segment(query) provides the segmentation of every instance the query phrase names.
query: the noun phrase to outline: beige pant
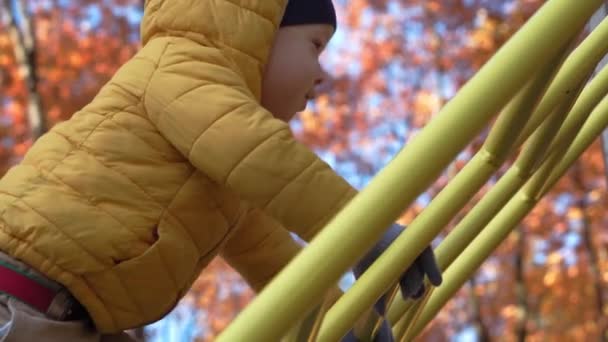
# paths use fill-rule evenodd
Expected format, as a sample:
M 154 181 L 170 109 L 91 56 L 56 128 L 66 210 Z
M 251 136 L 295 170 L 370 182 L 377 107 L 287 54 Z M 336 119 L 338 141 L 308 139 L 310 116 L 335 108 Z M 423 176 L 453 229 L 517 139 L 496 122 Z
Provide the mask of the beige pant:
M 125 333 L 121 333 L 113 335 L 103 335 L 96 331 L 90 322 L 86 320 L 63 321 L 51 318 L 26 304 L 6 294 L 0 293 L 0 342 L 86 342 L 134 342 L 132 338 Z M 0 252 L 0 261 L 7 263 L 30 275 L 40 279 L 53 287 L 60 287 L 60 285 L 51 281 L 22 263 L 9 257 L 5 254 Z M 55 313 L 59 312 L 60 316 L 62 310 L 67 310 L 64 299 L 51 303 Z

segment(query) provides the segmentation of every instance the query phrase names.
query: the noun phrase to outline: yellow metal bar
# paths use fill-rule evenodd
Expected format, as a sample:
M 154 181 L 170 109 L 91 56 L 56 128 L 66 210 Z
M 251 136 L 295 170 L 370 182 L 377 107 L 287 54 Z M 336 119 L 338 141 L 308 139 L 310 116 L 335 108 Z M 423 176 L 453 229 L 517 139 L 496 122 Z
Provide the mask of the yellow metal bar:
M 488 192 L 484 197 L 456 226 L 444 239 L 435 252 L 440 267 L 444 270 L 448 269 L 456 258 L 492 218 L 518 190 L 531 175 L 535 165 L 542 159 L 549 144 L 564 118 L 569 111 L 578 92 L 574 92 L 562 99 L 562 103 L 555 110 L 556 114 L 550 116 L 529 141 L 515 163 Z M 388 316 L 390 321 L 395 322 L 411 305 L 397 299 L 389 309 Z M 472 158 L 471 172 L 479 171 L 484 164 L 480 166 L 476 165 L 476 159 Z M 469 164 L 460 172 L 464 174 Z M 497 166 L 492 169 L 493 174 Z M 459 189 L 454 190 L 458 194 Z
M 493 217 L 523 185 L 527 181 L 528 193 L 535 193 L 542 186 L 543 182 L 549 174 L 548 168 L 554 167 L 558 160 L 551 159 L 531 178 L 535 165 L 545 159 L 546 152 L 550 142 L 558 135 L 557 131 L 566 117 L 566 113 L 570 113 L 573 104 L 581 89 L 572 89 L 562 100 L 561 104 L 555 109 L 555 113 L 550 116 L 533 135 L 516 161 L 514 166 L 510 168 L 500 180 L 452 231 L 437 248 L 436 253 L 439 265 L 444 269 L 448 269 L 456 258 L 490 221 Z
M 479 154 L 487 154 L 486 159 L 497 168 L 503 163 L 515 146 L 515 141 L 530 118 L 536 107 L 538 102 L 542 99 L 547 86 L 552 80 L 561 65 L 563 58 L 570 50 L 566 50 L 562 56 L 558 56 L 552 63 L 547 63 L 534 79 L 530 81 L 528 85 L 520 90 L 516 97 L 506 106 L 503 112 L 499 115 Z
M 459 92 L 412 142 L 355 198 L 328 225 L 237 317 L 233 323 L 217 338 L 219 342 L 246 341 L 275 341 L 280 339 L 294 323 L 303 317 L 320 302 L 324 294 L 356 260 L 360 258 L 377 241 L 384 231 L 414 199 L 428 187 L 454 158 L 480 131 L 541 65 L 553 57 L 601 4 L 601 0 L 587 0 L 583 2 L 573 2 L 569 0 L 552 0 L 544 5 L 494 56 Z M 420 230 L 407 230 L 402 234 L 417 242 L 403 254 L 403 263 L 411 262 L 435 236 Z M 323 341 L 340 340 L 342 328 L 324 330 L 322 326 L 319 339 Z M 378 298 L 361 298 L 368 307 Z M 496 88 L 491 84 L 500 84 L 501 95 L 496 94 Z M 342 250 L 336 254 L 338 245 Z
M 537 110 L 526 126 L 516 145 L 519 145 L 528 138 L 553 110 L 559 102 L 566 90 L 570 88 L 573 84 L 579 84 L 592 73 L 595 67 L 608 52 L 608 19 L 607 17 L 597 26 L 573 52 L 565 62 L 564 65 L 547 91 L 547 93 L 539 105 Z
M 605 97 L 598 105 L 585 122 L 582 128 L 572 144 L 571 144 L 566 153 L 557 166 L 553 168 L 551 173 L 543 187 L 539 192 L 539 196 L 544 196 L 555 184 L 567 170 L 578 158 L 593 142 L 602 132 L 608 125 L 608 97 Z M 555 152 L 558 154 L 559 150 Z
M 362 332 L 362 336 L 367 337 L 367 336 L 371 337 L 375 336 L 375 332 L 379 329 L 384 320 L 387 318 L 383 316 L 377 317 L 370 317 L 369 319 L 373 320 L 373 322 L 368 322 L 367 327 L 371 327 L 373 328 Z M 394 286 L 387 297 L 387 304 L 392 302 L 397 295 L 399 295 L 399 286 Z M 364 340 L 360 342 L 368 342 Z
M 430 298 L 428 306 L 424 308 L 419 322 L 412 331 L 412 336 L 416 336 L 454 294 L 521 220 L 563 175 L 567 170 L 601 133 L 608 125 L 608 98 L 604 98 L 593 111 L 563 158 L 563 151 L 556 149 L 520 191 L 507 204 L 453 263 L 444 274 L 446 286 L 442 285 Z M 544 187 L 539 187 L 544 179 Z
M 569 50 L 565 50 L 563 54 L 557 58 L 551 63 L 547 63 L 534 79 L 523 89 L 518 94 L 507 106 L 497 120 L 481 150 L 465 166 L 448 185 L 444 188 L 421 214 L 425 229 L 440 229 L 448 223 L 454 216 L 487 181 L 492 174 L 503 164 L 514 142 L 533 110 L 538 99 L 559 68 Z M 404 304 L 403 299 L 397 299 L 389 311 L 389 319 L 394 321 L 405 311 L 404 307 L 398 308 Z M 434 218 L 431 227 L 424 219 L 425 215 Z M 409 227 L 416 226 L 421 219 L 417 217 Z
M 395 340 L 401 341 L 407 332 L 408 328 L 412 325 L 410 323 L 415 315 L 416 315 L 420 306 L 419 301 L 408 301 L 408 303 L 411 303 L 408 310 L 404 313 L 402 317 L 394 324 L 392 330 Z
M 513 145 L 548 85 L 571 50 L 571 42 L 568 42 L 559 54 L 536 71 L 535 76 L 514 98 L 507 106 L 496 122 L 484 147 L 447 186 L 436 197 L 425 210 L 410 223 L 408 230 L 424 229 L 426 234 L 436 235 L 444 228 L 496 171 L 501 166 L 511 150 Z M 345 333 L 367 303 L 362 298 L 378 298 L 387 286 L 394 285 L 389 293 L 394 294 L 398 288 L 394 284 L 397 278 L 409 265 L 404 263 L 403 251 L 411 249 L 411 239 L 400 236 L 386 252 L 386 259 L 380 259 L 372 266 L 366 272 L 349 291 L 328 313 L 322 329 L 329 328 L 338 330 L 335 335 Z M 388 269 L 397 265 L 391 272 L 396 279 L 390 279 Z M 368 325 L 376 327 L 379 322 Z M 371 336 L 371 331 L 365 334 Z
M 559 111 L 547 120 L 543 124 L 534 135 L 530 141 L 531 146 L 535 147 L 528 150 L 538 149 L 542 150 L 541 159 L 544 163 L 528 181 L 525 186 L 527 195 L 534 196 L 538 193 L 550 174 L 550 169 L 556 165 L 560 156 L 556 158 L 549 158 L 545 159 L 546 153 L 549 148 L 550 143 L 556 138 L 558 131 L 565 119 L 566 115 Z M 564 105 L 568 107 L 566 112 L 570 112 L 571 107 L 575 99 L 580 94 L 580 90 L 574 88 L 564 97 Z M 524 158 L 529 156 L 525 150 L 521 157 Z M 563 152 L 557 150 L 554 152 Z M 532 158 L 526 160 L 532 161 Z M 564 146 L 564 150 L 568 146 Z
M 435 287 L 431 286 L 424 296 L 422 300 L 417 302 L 415 306 L 412 310 L 415 313 L 411 317 L 411 324 L 407 324 L 407 328 L 402 336 L 395 336 L 399 341 L 404 342 L 409 342 L 411 339 L 408 337 L 418 321 L 422 312 L 421 308 L 424 308 L 431 296 Z
M 539 119 L 548 117 L 545 112 L 551 107 L 554 112 L 564 113 L 563 109 L 556 109 L 554 104 L 548 105 L 557 101 L 562 101 L 567 92 L 572 91 L 572 84 L 584 81 L 588 75 L 584 75 L 581 71 L 574 73 L 574 63 L 582 63 L 587 64 L 591 61 L 599 60 L 597 50 L 592 46 L 605 37 L 608 31 L 608 25 L 604 24 L 597 32 L 593 32 L 568 58 L 564 65 L 559 71 L 560 78 L 552 83 L 550 88 L 526 126 L 528 129 L 533 126 L 535 129 L 540 124 Z M 591 110 L 608 91 L 608 68 L 604 68 L 591 82 L 580 95 L 575 104 L 563 127 L 555 141 L 564 141 L 562 135 L 566 134 L 573 136 L 580 127 Z M 539 162 L 538 154 L 545 152 L 547 146 L 543 142 L 543 136 L 536 132 L 536 143 L 528 144 L 537 147 L 533 149 L 526 149 L 525 155 L 518 158 L 519 177 L 522 181 L 526 179 L 534 167 L 534 161 Z M 445 265 L 446 269 L 465 246 L 464 241 L 470 242 L 473 237 L 464 240 L 462 235 L 466 231 L 456 228 L 447 239 L 447 245 L 451 244 L 451 240 L 461 241 L 460 246 L 452 251 L 445 259 L 450 261 Z M 396 322 L 411 306 L 411 302 L 397 298 L 389 308 L 389 319 Z M 490 142 L 494 145 L 500 145 L 504 140 L 497 140 L 498 135 L 491 134 L 488 138 L 484 147 Z M 477 214 L 487 214 L 487 207 L 485 212 L 473 212 L 470 218 L 477 220 Z M 529 137 L 529 132 L 519 137 L 516 147 L 523 142 L 522 137 Z M 465 220 L 461 226 L 470 227 L 470 220 Z M 497 193 L 506 194 L 505 189 L 498 187 Z M 497 126 L 502 118 L 510 119 L 508 115 L 500 116 Z M 515 173 L 508 173 L 505 177 L 515 176 Z M 583 68 L 583 70 L 593 70 L 593 68 Z M 603 51 L 603 46 L 598 50 Z M 536 121 L 532 126 L 529 124 Z M 559 94 L 558 90 L 564 92 Z
M 306 317 L 300 322 L 291 328 L 289 332 L 281 340 L 281 342 L 315 342 L 318 335 L 318 329 L 325 314 L 329 307 L 329 300 L 324 300 L 322 305 L 316 308 Z
M 555 140 L 550 147 L 550 151 L 557 149 L 563 150 L 565 145 L 569 145 L 573 140 L 593 110 L 608 92 L 608 64 L 601 69 L 601 70 L 589 83 L 585 88 L 577 100 L 571 112 L 568 116 Z
M 526 144 L 524 149 L 518 158 L 516 165 L 520 170 L 526 170 L 525 172 L 530 172 L 538 166 L 544 159 L 551 143 L 556 137 L 560 128 L 571 110 L 585 82 L 579 85 L 575 85 L 564 95 L 562 103 L 558 106 L 552 115 L 544 121 Z
M 528 176 L 520 174 L 517 168 L 511 167 L 489 191 L 483 198 L 459 223 L 446 237 L 435 251 L 438 263 L 444 271 L 444 280 L 439 289 L 443 289 L 452 280 L 446 276 L 451 267 L 452 263 L 456 258 L 467 246 L 500 209 L 524 183 Z M 397 322 L 402 315 L 410 309 L 414 302 L 410 300 L 404 301 L 400 299 L 395 300 L 394 305 L 389 308 L 388 317 L 391 322 Z M 402 323 L 407 325 L 407 322 Z
M 444 246 L 437 251 L 439 264 L 446 269 L 472 239 L 463 227 L 473 227 L 471 222 L 488 222 L 498 209 L 491 207 L 492 203 L 505 203 L 509 199 L 504 197 L 511 192 L 504 187 L 518 179 L 522 180 L 520 185 L 513 188 L 519 188 L 527 176 L 531 172 L 533 162 L 525 163 L 519 160 L 519 169 L 510 170 L 502 177 L 506 180 L 497 184 L 487 196 L 492 197 L 497 196 L 493 200 L 479 204 L 479 208 L 475 208 L 447 237 L 443 242 Z M 605 66 L 585 87 L 568 115 L 557 136 L 548 151 L 558 150 L 563 151 L 572 141 L 593 109 L 608 92 L 608 66 Z M 397 298 L 389 310 L 389 320 L 395 322 L 412 306 L 411 301 L 405 301 Z M 456 242 L 461 242 L 453 248 L 443 249 L 446 245 L 451 245 Z M 577 76 L 582 80 L 584 76 Z
M 562 135 L 573 135 L 568 141 L 572 140 L 573 136 L 590 112 L 592 108 L 596 106 L 602 96 L 608 92 L 608 68 L 604 68 L 584 90 L 581 94 L 563 126 L 556 141 L 564 141 Z M 503 195 L 502 199 L 496 198 L 497 203 L 506 203 L 509 197 L 504 197 L 505 195 L 514 193 L 515 189 L 519 188 L 527 177 L 521 175 L 529 175 L 535 163 L 541 160 L 537 156 L 545 152 L 549 141 L 546 137 L 548 133 L 537 132 L 527 145 L 536 147 L 526 149 L 519 160 L 519 173 L 512 172 L 505 175 L 506 179 L 520 174 L 518 186 L 514 183 L 515 179 L 500 183 L 493 194 Z M 510 123 L 514 118 L 507 114 L 505 109 L 505 113 L 500 116 L 492 132 L 484 144 L 484 148 L 489 145 L 496 146 L 501 146 L 509 136 L 505 134 L 494 134 L 512 129 L 506 125 L 503 126 L 501 120 Z M 464 248 L 473 237 L 464 238 L 462 234 L 466 231 L 462 229 L 455 229 L 454 235 L 448 237 L 444 246 L 451 245 L 453 240 L 462 242 L 457 248 L 451 249 L 445 257 L 439 255 L 438 259 L 447 259 L 445 266 L 440 262 L 441 267 L 449 267 L 449 265 Z M 406 325 L 408 320 L 398 319 L 411 307 L 412 302 L 398 298 L 389 309 L 389 320 L 394 322 L 398 320 L 400 325 Z M 563 66 L 567 71 L 572 69 L 572 61 L 581 62 L 581 58 L 596 60 L 598 55 L 591 54 L 588 50 L 598 51 L 593 46 L 585 43 L 579 47 L 577 54 L 573 54 L 574 58 L 569 56 L 570 63 L 569 67 Z M 605 34 L 608 26 L 604 26 L 601 30 L 593 34 L 587 41 L 596 44 L 598 38 Z M 562 122 L 553 120 L 545 123 L 545 129 L 553 130 Z M 547 109 L 547 101 L 543 99 L 544 107 L 539 106 L 535 114 L 536 119 L 547 116 L 537 114 Z M 486 214 L 498 211 L 482 206 L 474 214 Z M 585 80 L 585 75 L 579 72 L 569 83 L 573 81 Z M 527 86 L 518 96 L 529 93 L 535 87 Z M 568 75 L 560 69 L 561 83 L 565 84 L 567 80 L 564 75 Z M 474 220 L 481 219 L 478 215 L 470 215 L 469 219 Z M 470 220 L 463 221 L 462 227 L 469 227 Z M 557 94 L 556 89 L 565 89 L 553 85 L 553 95 Z M 510 192 L 503 188 L 508 184 L 512 184 Z M 567 112 L 563 108 L 558 110 L 558 114 Z M 519 134 L 519 130 L 512 130 L 513 134 Z M 487 216 L 486 220 L 480 222 L 488 222 L 491 216 Z M 518 103 L 515 98 L 510 104 Z M 444 192 L 450 187 L 451 183 L 443 190 Z M 499 132 L 496 127 L 502 127 Z M 434 201 L 439 200 L 439 195 Z M 552 129 L 547 125 L 553 125 Z
M 495 248 L 533 207 L 535 203 L 523 193 L 519 192 L 507 204 L 481 232 L 469 247 L 465 249 L 461 255 L 454 262 L 444 273 L 445 282 L 435 290 L 424 309 L 416 325 L 410 331 L 409 340 L 418 335 L 421 331 L 432 319 L 443 306 L 472 275 L 475 271 L 492 252 Z

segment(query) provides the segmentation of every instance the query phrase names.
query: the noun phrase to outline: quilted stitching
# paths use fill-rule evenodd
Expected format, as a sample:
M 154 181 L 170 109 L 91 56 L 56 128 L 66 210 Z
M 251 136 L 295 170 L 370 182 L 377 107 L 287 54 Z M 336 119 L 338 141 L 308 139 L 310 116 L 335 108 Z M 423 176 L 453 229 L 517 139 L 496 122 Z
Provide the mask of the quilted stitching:
M 346 182 L 323 166 L 309 149 L 277 134 L 288 133 L 289 128 L 260 107 L 253 95 L 256 82 L 261 78 L 261 70 L 286 0 L 148 0 L 141 33 L 147 40 L 141 51 L 121 69 L 90 104 L 68 121 L 57 126 L 30 149 L 22 165 L 17 165 L 0 182 L 0 210 L 0 248 L 45 273 L 48 277 L 64 284 L 88 310 L 100 332 L 109 333 L 143 325 L 162 317 L 185 291 L 201 269 L 229 238 L 234 243 L 246 243 L 247 235 L 237 234 L 246 205 L 241 199 L 259 206 L 265 205 L 276 221 L 305 233 L 310 228 L 307 222 L 312 217 L 331 217 L 345 198 L 355 192 Z M 150 248 L 136 257 L 109 263 L 111 254 L 101 240 L 120 247 L 148 244 Z M 251 260 L 264 260 L 273 265 L 287 264 L 289 253 L 283 253 L 273 261 L 273 250 L 246 249 Z M 210 10 L 217 23 L 214 32 L 206 32 L 209 23 L 199 21 L 194 5 Z M 268 279 L 267 265 L 261 264 L 249 270 L 255 287 Z M 287 218 L 280 215 L 291 205 L 307 206 L 310 217 Z M 117 198 L 102 198 L 112 204 L 102 207 L 89 197 L 96 191 L 105 196 L 115 193 Z M 239 24 L 251 25 L 256 35 L 238 31 L 231 25 L 240 20 Z M 295 198 L 309 186 L 323 190 L 303 198 Z M 58 236 L 62 237 L 53 253 L 43 254 Z M 182 203 L 197 203 L 203 200 L 211 201 L 195 209 Z M 32 242 L 20 237 L 25 231 L 36 237 Z M 90 238 L 91 228 L 100 235 L 99 241 Z M 79 266 L 65 269 L 58 266 L 60 262 Z M 128 146 L 108 148 L 108 144 L 123 144 L 129 142 Z M 125 210 L 131 211 L 132 221 L 125 219 Z M 149 240 L 157 231 L 162 232 L 156 241 Z M 179 265 L 169 263 L 184 255 Z M 79 223 L 74 217 L 91 217 Z M 262 239 L 273 239 L 272 233 Z M 13 210 L 19 204 L 22 211 Z M 158 180 L 166 175 L 171 179 Z M 152 280 L 151 286 L 142 286 Z

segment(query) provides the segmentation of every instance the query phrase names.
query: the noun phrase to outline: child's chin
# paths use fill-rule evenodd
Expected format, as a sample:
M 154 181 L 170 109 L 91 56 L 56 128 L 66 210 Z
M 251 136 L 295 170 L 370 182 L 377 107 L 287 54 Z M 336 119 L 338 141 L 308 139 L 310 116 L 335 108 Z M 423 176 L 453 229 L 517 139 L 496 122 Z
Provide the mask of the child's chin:
M 274 117 L 280 120 L 285 122 L 289 122 L 296 114 L 296 113 L 292 114 L 284 114 L 276 115 L 275 113 Z

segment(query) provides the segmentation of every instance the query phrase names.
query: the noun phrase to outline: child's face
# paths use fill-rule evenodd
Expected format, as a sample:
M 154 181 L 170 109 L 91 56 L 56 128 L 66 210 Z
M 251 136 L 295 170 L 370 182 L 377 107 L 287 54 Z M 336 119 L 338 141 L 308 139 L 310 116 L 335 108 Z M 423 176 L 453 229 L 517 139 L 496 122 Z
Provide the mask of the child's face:
M 285 121 L 291 120 L 296 113 L 305 109 L 307 101 L 315 97 L 315 88 L 326 79 L 326 74 L 319 62 L 319 57 L 333 34 L 334 29 L 331 25 L 317 24 L 303 25 L 283 27 L 278 30 L 264 75 L 262 89 L 262 105 L 276 117 Z

